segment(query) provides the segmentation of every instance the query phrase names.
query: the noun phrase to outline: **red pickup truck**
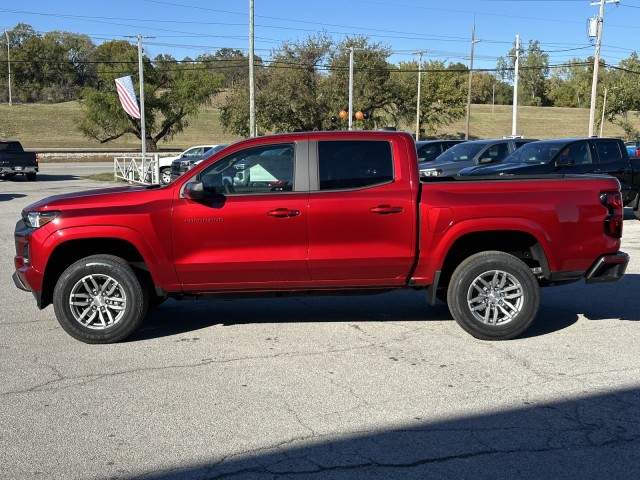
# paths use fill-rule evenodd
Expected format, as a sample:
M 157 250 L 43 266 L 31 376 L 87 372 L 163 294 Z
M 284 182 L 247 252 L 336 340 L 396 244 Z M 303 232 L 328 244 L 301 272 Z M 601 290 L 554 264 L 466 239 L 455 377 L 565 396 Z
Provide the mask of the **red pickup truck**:
M 398 132 L 331 131 L 277 135 L 247 139 L 227 147 L 169 185 L 145 187 L 127 186 L 48 197 L 25 208 L 15 230 L 16 249 L 14 281 L 19 288 L 32 292 L 40 309 L 52 303 L 59 323 L 74 338 L 89 343 L 117 342 L 134 333 L 149 309 L 167 298 L 220 298 L 292 294 L 373 293 L 405 288 L 425 291 L 429 303 L 444 299 L 458 324 L 477 339 L 507 340 L 522 334 L 536 317 L 540 300 L 539 287 L 584 280 L 588 283 L 616 281 L 623 276 L 630 257 L 619 251 L 624 212 L 617 179 L 600 175 L 521 177 L 490 180 L 450 179 L 420 183 L 415 143 L 409 134 Z

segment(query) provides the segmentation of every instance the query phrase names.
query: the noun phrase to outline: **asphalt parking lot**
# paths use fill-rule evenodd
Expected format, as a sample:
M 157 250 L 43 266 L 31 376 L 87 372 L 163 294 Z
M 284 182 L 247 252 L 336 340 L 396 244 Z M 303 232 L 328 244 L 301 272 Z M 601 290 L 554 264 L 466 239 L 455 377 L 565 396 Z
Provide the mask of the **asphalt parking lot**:
M 539 318 L 523 338 L 504 342 L 483 342 L 468 336 L 453 320 L 444 304 L 429 308 L 421 292 L 403 291 L 379 296 L 196 302 L 168 301 L 149 315 L 141 329 L 128 342 L 112 345 L 87 345 L 74 340 L 59 327 L 51 306 L 39 312 L 31 295 L 13 286 L 13 229 L 23 207 L 46 196 L 106 185 L 81 176 L 112 169 L 111 164 L 43 164 L 36 183 L 19 178 L 0 182 L 0 479 L 421 479 L 428 478 L 635 479 L 640 478 L 640 221 L 627 214 L 622 249 L 632 255 L 627 274 L 619 283 L 591 286 L 579 283 L 544 290 Z

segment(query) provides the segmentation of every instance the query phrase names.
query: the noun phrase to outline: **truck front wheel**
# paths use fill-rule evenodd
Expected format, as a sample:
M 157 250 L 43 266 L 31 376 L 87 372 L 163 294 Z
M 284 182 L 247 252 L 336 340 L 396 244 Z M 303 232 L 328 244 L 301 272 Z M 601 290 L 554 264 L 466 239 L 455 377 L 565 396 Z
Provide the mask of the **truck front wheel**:
M 162 185 L 166 185 L 170 183 L 171 183 L 171 167 L 164 167 L 160 169 L 160 181 Z
M 126 338 L 136 330 L 146 315 L 147 305 L 147 292 L 134 272 L 126 261 L 118 257 L 109 255 L 96 255 L 81 259 L 67 268 L 59 278 L 54 289 L 53 302 L 57 319 L 64 330 L 73 337 L 85 343 L 101 344 L 118 342 Z
M 526 264 L 512 255 L 498 251 L 486 251 L 467 257 L 454 271 L 449 286 L 447 299 L 450 311 L 457 323 L 467 332 L 478 339 L 487 340 L 505 340 L 514 338 L 521 334 L 530 326 L 537 314 L 540 302 L 540 294 L 539 287 L 534 275 Z

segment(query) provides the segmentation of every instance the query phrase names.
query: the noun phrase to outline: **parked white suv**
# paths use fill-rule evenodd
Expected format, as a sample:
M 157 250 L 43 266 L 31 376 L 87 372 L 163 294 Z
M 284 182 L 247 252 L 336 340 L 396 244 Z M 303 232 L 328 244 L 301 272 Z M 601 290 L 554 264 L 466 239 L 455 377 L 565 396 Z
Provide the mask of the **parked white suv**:
M 160 182 L 165 185 L 171 183 L 171 165 L 173 161 L 183 158 L 188 159 L 192 157 L 198 157 L 203 155 L 211 149 L 218 145 L 199 145 L 191 147 L 184 151 L 179 156 L 163 157 L 159 157 L 159 166 Z

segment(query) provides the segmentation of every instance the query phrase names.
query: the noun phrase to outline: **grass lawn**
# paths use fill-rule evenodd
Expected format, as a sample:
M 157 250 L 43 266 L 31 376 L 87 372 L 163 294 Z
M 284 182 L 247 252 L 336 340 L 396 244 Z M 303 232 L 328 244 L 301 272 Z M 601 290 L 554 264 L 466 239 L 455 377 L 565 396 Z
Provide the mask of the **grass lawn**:
M 84 137 L 76 130 L 76 123 L 81 113 L 79 102 L 67 102 L 58 104 L 0 104 L 0 138 L 20 140 L 25 148 L 35 150 L 58 149 L 64 150 L 83 149 L 101 149 L 105 151 L 140 149 L 140 141 L 131 135 L 104 145 Z M 536 107 L 524 107 L 520 106 L 517 115 L 517 134 L 529 138 L 583 137 L 588 135 L 588 109 Z M 230 143 L 241 138 L 225 132 L 219 122 L 219 109 L 212 107 L 203 107 L 199 115 L 191 121 L 186 131 L 167 142 L 160 142 L 160 150 L 183 150 L 193 145 L 205 143 Z M 471 105 L 470 138 L 494 138 L 512 134 L 512 106 Z M 445 137 L 464 138 L 466 120 L 463 118 L 432 133 L 427 133 L 425 137 Z M 611 123 L 606 123 L 603 130 L 603 136 L 624 137 L 624 131 Z M 636 115 L 629 116 L 640 130 L 640 118 Z M 415 132 L 415 124 L 405 126 L 408 131 Z

